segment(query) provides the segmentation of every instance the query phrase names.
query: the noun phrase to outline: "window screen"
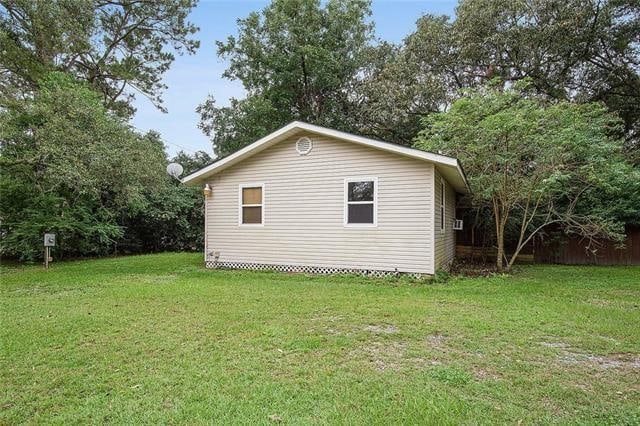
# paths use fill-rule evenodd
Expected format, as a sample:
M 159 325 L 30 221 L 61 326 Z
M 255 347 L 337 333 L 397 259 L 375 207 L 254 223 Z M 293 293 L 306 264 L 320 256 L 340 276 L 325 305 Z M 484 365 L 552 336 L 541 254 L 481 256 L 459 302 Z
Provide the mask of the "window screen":
M 347 190 L 346 203 L 346 224 L 375 224 L 375 190 L 376 180 L 355 180 L 353 181 L 347 181 L 346 190 Z
M 262 224 L 263 211 L 263 187 L 241 187 L 241 224 Z

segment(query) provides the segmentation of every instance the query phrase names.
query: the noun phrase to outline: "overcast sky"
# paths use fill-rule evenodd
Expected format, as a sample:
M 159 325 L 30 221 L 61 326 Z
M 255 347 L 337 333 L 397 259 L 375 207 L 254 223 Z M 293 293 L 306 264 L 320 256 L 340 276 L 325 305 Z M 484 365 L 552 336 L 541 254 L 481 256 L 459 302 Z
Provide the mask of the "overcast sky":
M 201 29 L 196 36 L 201 42 L 201 47 L 194 56 L 178 56 L 165 76 L 164 81 L 168 88 L 164 94 L 165 105 L 168 110 L 166 114 L 159 111 L 144 98 L 139 96 L 136 102 L 137 112 L 133 120 L 134 126 L 143 131 L 153 129 L 160 132 L 171 155 L 182 149 L 190 153 L 200 149 L 212 154 L 212 147 L 210 142 L 197 127 L 198 119 L 195 109 L 209 94 L 214 95 L 218 105 L 227 105 L 230 97 L 240 98 L 245 97 L 241 82 L 225 80 L 221 76 L 227 64 L 216 56 L 215 40 L 224 40 L 230 35 L 237 35 L 237 19 L 245 17 L 252 11 L 262 10 L 269 2 L 256 0 L 200 0 L 199 4 L 192 12 L 189 19 Z M 417 18 L 425 13 L 453 15 L 456 0 L 374 0 L 372 6 L 373 18 L 377 37 L 397 43 L 414 30 Z

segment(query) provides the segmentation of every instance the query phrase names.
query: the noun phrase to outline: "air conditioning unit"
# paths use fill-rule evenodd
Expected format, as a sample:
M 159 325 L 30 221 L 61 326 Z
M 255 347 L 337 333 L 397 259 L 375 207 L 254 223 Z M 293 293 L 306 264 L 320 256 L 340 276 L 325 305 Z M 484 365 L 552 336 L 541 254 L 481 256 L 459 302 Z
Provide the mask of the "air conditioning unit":
M 456 230 L 462 230 L 463 228 L 463 220 L 457 219 L 454 220 L 453 229 Z

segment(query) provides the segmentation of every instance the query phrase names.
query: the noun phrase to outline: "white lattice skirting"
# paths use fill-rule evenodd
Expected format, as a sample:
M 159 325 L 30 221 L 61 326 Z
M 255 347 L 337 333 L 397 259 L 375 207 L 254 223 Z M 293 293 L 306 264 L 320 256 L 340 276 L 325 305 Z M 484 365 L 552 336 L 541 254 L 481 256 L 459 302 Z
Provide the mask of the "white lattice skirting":
M 303 273 L 324 275 L 329 274 L 354 274 L 372 277 L 391 277 L 405 275 L 417 278 L 430 276 L 429 274 L 413 273 L 404 273 L 396 271 L 360 269 L 319 266 L 285 265 L 239 262 L 227 262 L 205 261 L 205 267 L 212 269 L 232 269 L 255 270 L 274 271 L 292 273 Z

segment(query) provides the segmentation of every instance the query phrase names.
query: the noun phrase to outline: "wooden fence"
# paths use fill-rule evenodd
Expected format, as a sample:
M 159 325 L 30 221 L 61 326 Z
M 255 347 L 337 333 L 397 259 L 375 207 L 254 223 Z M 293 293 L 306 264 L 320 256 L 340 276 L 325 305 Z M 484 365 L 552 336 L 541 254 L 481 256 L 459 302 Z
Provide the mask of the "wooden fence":
M 589 250 L 587 241 L 579 237 L 566 235 L 560 232 L 547 232 L 545 238 L 536 238 L 533 243 L 527 245 L 522 251 L 518 258 L 518 262 L 527 262 L 576 265 L 640 265 L 640 228 L 628 226 L 626 230 L 626 239 L 622 245 L 612 241 L 601 241 Z M 487 238 L 470 229 L 456 232 L 456 255 L 460 258 L 471 258 L 484 261 L 494 261 L 496 254 L 496 249 L 487 243 Z M 507 253 L 513 252 L 513 247 L 508 244 L 506 248 Z
M 628 227 L 626 231 L 626 238 L 623 245 L 612 241 L 601 241 L 591 249 L 587 248 L 587 243 L 584 239 L 574 236 L 566 236 L 549 240 L 536 240 L 533 250 L 535 262 L 577 265 L 591 264 L 598 265 L 640 265 L 640 228 Z

